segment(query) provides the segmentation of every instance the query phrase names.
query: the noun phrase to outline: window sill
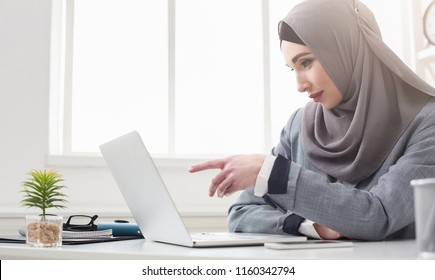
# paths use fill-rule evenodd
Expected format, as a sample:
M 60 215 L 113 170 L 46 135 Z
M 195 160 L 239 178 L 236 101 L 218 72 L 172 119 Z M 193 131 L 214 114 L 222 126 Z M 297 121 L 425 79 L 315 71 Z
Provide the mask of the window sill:
M 101 155 L 82 155 L 47 155 L 45 161 L 46 166 L 51 167 L 83 167 L 102 168 L 106 168 L 107 165 L 104 159 Z M 158 156 L 152 156 L 155 163 L 157 167 L 164 168 L 185 168 L 203 161 L 209 160 L 212 157 L 197 157 L 191 156 L 175 157 L 156 155 Z

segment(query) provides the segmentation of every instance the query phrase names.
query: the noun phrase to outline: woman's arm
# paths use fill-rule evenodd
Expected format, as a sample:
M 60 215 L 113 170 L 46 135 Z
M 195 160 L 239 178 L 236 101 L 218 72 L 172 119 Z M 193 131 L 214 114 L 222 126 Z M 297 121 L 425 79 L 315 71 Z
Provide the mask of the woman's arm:
M 340 182 L 334 182 L 327 175 L 302 167 L 303 159 L 296 163 L 290 160 L 290 168 L 287 182 L 287 187 L 282 194 L 268 194 L 282 208 L 288 209 L 289 213 L 294 213 L 351 238 L 367 240 L 379 240 L 387 238 L 396 232 L 414 223 L 413 191 L 409 184 L 412 179 L 420 178 L 435 177 L 435 118 L 427 113 L 423 121 L 417 121 L 408 128 L 408 135 L 404 135 L 399 141 L 384 164 L 376 174 L 356 186 Z M 252 191 L 245 191 L 237 203 L 231 207 L 229 221 L 230 229 L 244 231 L 248 230 L 252 227 L 263 232 L 271 232 L 279 233 L 285 225 L 286 215 L 260 202 L 259 198 L 254 198 Z M 274 154 L 289 155 L 292 140 L 291 126 L 287 126 L 282 135 L 284 139 L 274 150 Z M 293 159 L 301 158 L 300 154 L 294 153 Z
M 241 193 L 236 203 L 231 206 L 229 210 L 228 223 L 229 230 L 235 232 L 251 232 L 277 234 L 285 234 L 283 228 L 284 220 L 292 213 L 283 213 L 281 212 L 261 198 L 254 195 L 253 189 L 251 188 Z
M 409 128 L 408 132 L 410 136 L 404 136 L 399 141 L 379 171 L 370 178 L 355 187 L 338 182 L 332 182 L 328 176 L 304 168 L 299 164 L 291 162 L 287 188 L 282 194 L 270 194 L 271 198 L 283 207 L 304 217 L 352 238 L 368 240 L 381 240 L 414 222 L 413 191 L 409 184 L 412 179 L 420 178 L 435 177 L 435 121 L 433 117 L 428 116 L 424 122 Z

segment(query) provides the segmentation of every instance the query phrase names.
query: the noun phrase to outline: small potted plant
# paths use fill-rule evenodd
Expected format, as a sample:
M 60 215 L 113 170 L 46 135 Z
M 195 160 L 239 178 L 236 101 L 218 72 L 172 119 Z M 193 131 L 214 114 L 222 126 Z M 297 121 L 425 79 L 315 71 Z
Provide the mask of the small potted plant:
M 64 198 L 67 197 L 62 191 L 66 187 L 60 183 L 64 182 L 62 178 L 55 170 L 32 170 L 27 174 L 31 176 L 23 183 L 24 190 L 20 191 L 24 194 L 24 198 L 20 204 L 25 207 L 32 207 L 39 208 L 42 213 L 38 216 L 26 216 L 26 243 L 33 246 L 42 247 L 57 247 L 62 245 L 62 217 L 47 214 L 46 210 L 50 208 L 65 209 L 64 204 L 68 201 Z

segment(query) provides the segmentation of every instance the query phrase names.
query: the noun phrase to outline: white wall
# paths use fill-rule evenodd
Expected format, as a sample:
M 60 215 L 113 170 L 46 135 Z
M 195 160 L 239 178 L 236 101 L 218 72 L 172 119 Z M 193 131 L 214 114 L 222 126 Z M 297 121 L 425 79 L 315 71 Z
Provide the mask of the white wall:
M 1 134 L 0 141 L 0 187 L 1 191 L 0 204 L 1 209 L 15 209 L 20 197 L 18 193 L 20 182 L 24 179 L 23 175 L 32 168 L 44 168 L 44 157 L 48 150 L 47 136 L 48 132 L 49 51 L 50 41 L 50 0 L 33 1 L 29 0 L 0 0 L 0 123 Z
M 3 228 L 13 229 L 25 213 L 36 212 L 30 209 L 24 209 L 18 205 L 22 197 L 19 191 L 21 182 L 26 179 L 26 173 L 32 169 L 56 168 L 64 177 L 69 197 L 69 209 L 61 214 L 79 213 L 96 214 L 107 218 L 120 217 L 129 217 L 130 214 L 107 168 L 101 164 L 102 160 L 89 158 L 89 164 L 85 167 L 71 165 L 53 166 L 46 160 L 49 144 L 50 34 L 51 0 L 0 0 L 0 127 L 1 131 L 0 144 L 0 233 Z M 175 166 L 165 164 L 161 171 L 162 176 L 189 226 L 196 227 L 224 227 L 227 208 L 235 198 L 212 199 L 207 196 L 208 183 L 214 172 L 191 175 L 186 170 L 191 162 Z

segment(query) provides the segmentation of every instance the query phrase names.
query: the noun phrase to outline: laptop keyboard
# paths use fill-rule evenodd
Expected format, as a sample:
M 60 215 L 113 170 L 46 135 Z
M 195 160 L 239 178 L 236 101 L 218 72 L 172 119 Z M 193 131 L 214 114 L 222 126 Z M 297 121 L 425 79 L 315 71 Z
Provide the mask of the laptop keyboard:
M 234 240 L 259 238 L 257 235 L 257 237 L 252 235 L 246 234 L 248 235 L 226 232 L 224 233 L 195 233 L 191 234 L 192 239 L 195 240 L 217 240 L 215 239 L 224 240 Z

